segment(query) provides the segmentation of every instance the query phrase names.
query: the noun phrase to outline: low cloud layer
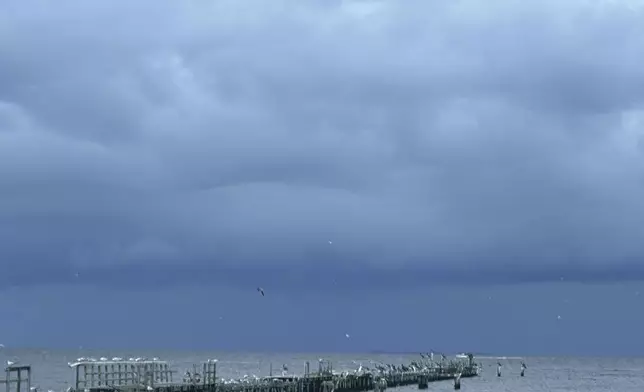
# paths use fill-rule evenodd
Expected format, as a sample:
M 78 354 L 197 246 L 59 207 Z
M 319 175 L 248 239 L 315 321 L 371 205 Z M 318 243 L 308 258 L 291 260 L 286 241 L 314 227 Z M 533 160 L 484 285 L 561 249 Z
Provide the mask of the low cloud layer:
M 644 240 L 644 6 L 627 1 L 500 1 L 490 4 L 474 1 L 264 1 L 158 2 L 68 1 L 51 3 L 11 0 L 0 4 L 0 262 L 22 280 L 41 267 L 40 283 L 76 272 L 108 274 L 119 270 L 208 271 L 258 269 L 314 271 L 348 269 L 439 272 L 448 277 L 467 270 L 493 275 L 501 269 L 509 281 L 533 276 L 549 277 L 564 271 L 571 276 L 626 276 L 642 267 Z

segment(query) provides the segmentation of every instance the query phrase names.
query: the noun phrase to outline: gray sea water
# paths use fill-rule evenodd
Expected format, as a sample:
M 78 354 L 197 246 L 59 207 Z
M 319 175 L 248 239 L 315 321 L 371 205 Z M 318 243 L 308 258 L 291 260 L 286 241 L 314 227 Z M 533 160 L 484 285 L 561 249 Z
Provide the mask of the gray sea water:
M 303 372 L 304 362 L 308 360 L 314 365 L 320 357 L 333 361 L 334 370 L 355 369 L 354 361 L 368 364 L 370 360 L 386 363 L 406 363 L 419 357 L 417 355 L 367 354 L 306 354 L 198 352 L 144 352 L 76 350 L 72 351 L 20 350 L 5 348 L 0 354 L 2 361 L 19 359 L 20 363 L 32 365 L 34 384 L 45 390 L 51 389 L 57 392 L 65 389 L 72 384 L 73 374 L 67 363 L 81 356 L 106 357 L 119 357 L 156 356 L 171 363 L 179 373 L 176 379 L 195 363 L 217 357 L 219 375 L 226 378 L 241 377 L 246 374 L 260 376 L 269 374 L 271 363 L 274 369 L 279 369 L 286 363 L 290 372 L 299 374 Z M 480 357 L 476 360 L 484 365 L 481 377 L 462 380 L 462 391 L 514 391 L 640 391 L 644 390 L 644 358 L 602 358 Z M 443 391 L 454 390 L 450 381 L 430 383 L 430 390 Z M 526 377 L 519 377 L 521 360 L 526 362 L 527 367 Z M 503 363 L 503 373 L 501 378 L 496 376 L 496 361 Z M 395 389 L 401 392 L 417 390 L 416 386 Z

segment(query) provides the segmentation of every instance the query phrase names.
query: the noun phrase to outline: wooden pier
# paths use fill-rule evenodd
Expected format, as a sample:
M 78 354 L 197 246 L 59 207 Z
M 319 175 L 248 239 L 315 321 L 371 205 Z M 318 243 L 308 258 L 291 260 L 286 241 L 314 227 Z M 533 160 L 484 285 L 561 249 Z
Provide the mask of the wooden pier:
M 239 379 L 225 380 L 217 377 L 217 360 L 208 360 L 199 364 L 194 364 L 191 369 L 186 370 L 181 380 L 177 380 L 176 373 L 167 362 L 155 358 L 151 360 L 141 358 L 125 360 L 117 357 L 110 361 L 103 357 L 99 360 L 80 358 L 77 362 L 68 364 L 73 369 L 74 382 L 67 392 L 136 392 L 140 391 L 153 392 L 356 392 L 373 390 L 380 392 L 387 388 L 411 385 L 420 385 L 429 382 L 454 379 L 458 376 L 465 377 L 478 376 L 480 367 L 472 360 L 441 362 L 425 361 L 421 363 L 413 362 L 409 365 L 379 365 L 374 369 L 362 368 L 352 371 L 335 372 L 329 361 L 318 361 L 318 368 L 316 372 L 310 372 L 310 362 L 305 363 L 303 375 L 283 374 L 275 376 L 271 374 L 265 377 L 246 377 Z M 30 392 L 31 382 L 31 367 L 27 365 L 6 367 L 6 392 Z

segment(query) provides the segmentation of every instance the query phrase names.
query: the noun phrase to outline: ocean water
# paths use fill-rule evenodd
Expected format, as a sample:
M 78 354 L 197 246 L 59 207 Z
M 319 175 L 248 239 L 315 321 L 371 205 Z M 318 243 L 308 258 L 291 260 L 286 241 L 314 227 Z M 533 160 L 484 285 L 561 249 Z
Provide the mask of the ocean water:
M 418 355 L 368 354 L 315 354 L 196 352 L 144 352 L 75 350 L 71 351 L 37 350 L 14 350 L 5 347 L 0 353 L 1 360 L 18 360 L 22 363 L 32 365 L 33 384 L 45 390 L 50 389 L 59 392 L 73 384 L 73 372 L 66 364 L 81 356 L 106 357 L 121 357 L 156 356 L 169 362 L 178 373 L 174 380 L 180 379 L 183 372 L 195 363 L 212 358 L 218 358 L 218 372 L 221 377 L 230 378 L 241 377 L 246 374 L 259 376 L 268 375 L 272 362 L 274 371 L 280 369 L 285 363 L 291 373 L 302 374 L 305 361 L 310 361 L 312 371 L 319 357 L 332 361 L 335 370 L 356 369 L 355 362 L 366 364 L 371 360 L 386 363 L 405 363 L 418 358 Z M 601 358 L 489 357 L 480 357 L 476 360 L 484 365 L 481 377 L 462 380 L 462 391 L 510 391 L 514 392 L 529 391 L 644 391 L 644 358 Z M 440 391 L 453 390 L 452 382 L 430 383 L 429 390 Z M 520 366 L 522 359 L 527 365 L 526 377 L 520 377 Z M 503 366 L 502 377 L 496 377 L 496 364 L 498 360 Z M 395 389 L 401 392 L 417 390 L 415 386 Z

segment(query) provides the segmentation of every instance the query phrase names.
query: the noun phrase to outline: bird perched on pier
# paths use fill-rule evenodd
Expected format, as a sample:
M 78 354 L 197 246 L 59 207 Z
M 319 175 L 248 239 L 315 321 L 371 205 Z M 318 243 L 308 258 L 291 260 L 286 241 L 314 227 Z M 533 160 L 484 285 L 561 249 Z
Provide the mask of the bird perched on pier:
M 264 290 L 260 287 L 257 287 L 257 291 L 263 296 L 265 296 Z

